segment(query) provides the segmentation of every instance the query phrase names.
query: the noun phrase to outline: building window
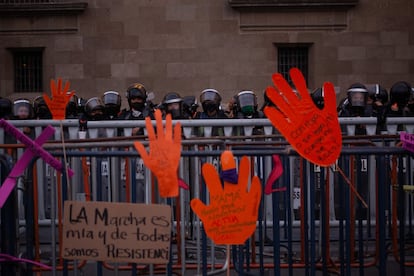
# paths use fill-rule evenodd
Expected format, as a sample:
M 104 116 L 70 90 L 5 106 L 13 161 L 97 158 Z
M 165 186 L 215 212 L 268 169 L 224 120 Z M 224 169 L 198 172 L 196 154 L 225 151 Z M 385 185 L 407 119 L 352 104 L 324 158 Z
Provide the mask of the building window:
M 42 79 L 43 81 L 43 64 L 42 60 L 43 54 L 43 48 L 15 48 L 10 50 L 13 54 L 14 72 L 14 92 L 42 92 L 43 90 Z
M 278 72 L 283 75 L 286 80 L 288 80 L 289 84 L 293 85 L 289 75 L 289 71 L 292 67 L 296 67 L 302 72 L 307 83 L 308 83 L 308 61 L 309 45 L 297 45 L 293 46 L 277 46 L 278 60 L 277 58 L 278 66 Z

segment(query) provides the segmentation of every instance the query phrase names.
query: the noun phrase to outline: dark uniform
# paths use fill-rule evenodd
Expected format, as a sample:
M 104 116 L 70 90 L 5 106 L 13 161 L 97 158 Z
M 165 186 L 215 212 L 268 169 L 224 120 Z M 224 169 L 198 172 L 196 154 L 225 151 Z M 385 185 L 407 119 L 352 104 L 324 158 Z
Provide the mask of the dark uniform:
M 245 119 L 264 118 L 264 115 L 262 111 L 258 110 L 257 97 L 253 91 L 243 90 L 236 95 L 235 100 L 233 104 L 233 118 Z M 264 130 L 262 126 L 254 126 L 252 134 L 255 135 L 264 135 Z M 235 131 L 235 135 L 245 135 L 243 127 L 238 127 Z
M 221 108 L 221 101 L 222 99 L 220 94 L 217 90 L 213 89 L 206 89 L 201 92 L 200 97 L 200 102 L 202 106 L 203 112 L 197 112 L 194 119 L 226 119 L 228 118 L 224 112 Z M 221 127 L 213 127 L 212 132 L 212 136 L 224 136 L 224 129 Z M 204 129 L 200 128 L 196 131 L 196 136 L 204 136 Z
M 120 112 L 119 119 L 122 120 L 143 120 L 148 116 L 152 119 L 154 119 L 153 111 L 151 107 L 147 103 L 147 92 L 145 88 L 141 83 L 135 83 L 128 87 L 126 95 L 128 101 L 129 107 L 128 111 L 125 109 Z M 143 128 L 134 128 L 131 135 L 144 135 L 144 131 Z

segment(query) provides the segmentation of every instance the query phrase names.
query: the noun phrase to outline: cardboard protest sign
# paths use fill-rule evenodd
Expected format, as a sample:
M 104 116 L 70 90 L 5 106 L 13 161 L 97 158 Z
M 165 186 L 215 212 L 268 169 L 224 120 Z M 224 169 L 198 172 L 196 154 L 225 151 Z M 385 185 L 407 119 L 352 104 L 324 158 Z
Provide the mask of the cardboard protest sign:
M 224 151 L 221 156 L 221 163 L 223 172 L 228 172 L 223 174 L 224 186 L 213 164 L 205 163 L 202 168 L 202 172 L 210 194 L 210 203 L 207 207 L 200 199 L 195 199 L 191 200 L 191 208 L 199 217 L 202 220 L 204 228 L 208 237 L 213 240 L 215 244 L 232 245 L 243 244 L 255 232 L 258 213 L 261 197 L 261 186 L 259 178 L 256 176 L 250 177 L 250 162 L 248 157 L 245 156 L 241 159 L 237 178 L 236 166 L 233 155 L 230 151 Z M 233 177 L 229 176 L 229 172 L 235 174 L 236 183 L 233 183 Z M 250 190 L 247 190 L 250 182 Z
M 181 127 L 180 123 L 176 123 L 173 131 L 171 114 L 167 114 L 165 126 L 165 131 L 164 131 L 161 111 L 157 109 L 155 113 L 157 136 L 156 135 L 150 118 L 146 116 L 146 128 L 148 132 L 149 144 L 149 155 L 147 152 L 143 144 L 139 142 L 134 142 L 134 146 L 139 153 L 143 160 L 145 165 L 154 173 L 158 181 L 160 196 L 163 197 L 177 197 L 179 192 L 179 181 L 177 171 L 181 154 Z
M 21 142 L 26 145 L 27 149 L 16 163 L 11 171 L 5 181 L 0 188 L 0 208 L 3 206 L 16 184 L 16 180 L 24 171 L 30 163 L 32 159 L 36 156 L 40 156 L 44 161 L 54 168 L 59 171 L 63 171 L 65 169 L 61 162 L 53 157 L 52 155 L 41 147 L 48 139 L 54 133 L 55 129 L 51 126 L 47 126 L 36 140 L 32 141 L 31 139 L 18 129 L 2 118 L 0 121 L 0 127 L 4 128 L 6 132 L 12 135 Z M 69 176 L 73 176 L 74 172 L 70 169 L 68 169 L 67 173 Z
M 52 78 L 50 81 L 50 86 L 52 95 L 52 99 L 46 94 L 42 95 L 49 109 L 52 114 L 54 120 L 64 120 L 65 118 L 66 107 L 71 97 L 73 96 L 74 92 L 69 92 L 70 82 L 66 81 L 62 91 L 62 80 L 59 78 L 56 83 Z
M 89 260 L 138 263 L 160 264 L 167 263 L 170 257 L 171 225 L 171 207 L 167 205 L 100 202 L 87 202 L 65 201 L 64 208 L 63 241 L 61 254 L 63 258 L 77 260 Z
M 326 167 L 335 163 L 340 154 L 342 145 L 342 136 L 336 110 L 336 98 L 333 83 L 325 82 L 323 87 L 324 95 L 324 108 L 320 109 L 314 104 L 309 94 L 305 80 L 300 70 L 293 67 L 290 71 L 290 75 L 296 89 L 296 93 L 293 89 L 280 73 L 271 76 L 275 87 L 269 86 L 266 90 L 266 94 L 276 107 L 269 106 L 265 107 L 264 112 L 273 125 L 288 141 L 295 150 L 304 158 L 318 165 Z

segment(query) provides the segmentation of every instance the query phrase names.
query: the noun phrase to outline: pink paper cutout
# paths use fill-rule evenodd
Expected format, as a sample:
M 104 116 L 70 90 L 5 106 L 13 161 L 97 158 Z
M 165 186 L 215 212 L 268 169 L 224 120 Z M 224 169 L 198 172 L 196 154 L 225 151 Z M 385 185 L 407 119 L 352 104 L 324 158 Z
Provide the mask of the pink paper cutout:
M 282 175 L 283 171 L 283 167 L 280 159 L 278 155 L 273 155 L 272 157 L 274 165 L 274 167 L 269 176 L 266 182 L 265 189 L 265 194 L 271 194 L 272 192 L 285 191 L 286 191 L 286 187 L 282 187 L 273 189 L 272 187 L 274 182 Z
M 414 135 L 412 134 L 410 134 L 404 131 L 403 131 L 401 132 L 400 133 L 400 139 L 402 142 L 402 147 L 407 150 L 411 152 L 412 153 L 414 153 Z

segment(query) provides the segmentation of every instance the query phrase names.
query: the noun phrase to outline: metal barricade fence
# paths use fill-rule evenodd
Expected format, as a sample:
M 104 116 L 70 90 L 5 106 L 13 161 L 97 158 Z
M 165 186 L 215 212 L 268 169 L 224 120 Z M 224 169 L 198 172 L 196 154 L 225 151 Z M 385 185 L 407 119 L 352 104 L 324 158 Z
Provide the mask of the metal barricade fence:
M 414 165 L 412 156 L 396 144 L 398 140 L 396 125 L 403 123 L 408 131 L 414 127 L 414 118 L 390 118 L 389 133 L 375 136 L 375 118 L 339 118 L 351 136 L 344 133 L 342 153 L 337 165 L 330 168 L 318 167 L 300 158 L 266 120 L 204 120 L 182 121 L 184 140 L 178 175 L 190 186 L 189 190 L 180 189 L 180 197 L 166 200 L 158 197 L 156 180 L 144 165 L 132 145 L 133 141 L 139 140 L 146 144 L 145 137 L 131 137 L 131 128 L 135 126 L 144 127 L 145 122 L 127 121 L 88 122 L 88 138 L 79 139 L 77 121 L 69 120 L 62 121 L 63 129 L 56 121 L 11 121 L 16 127 L 33 126 L 37 137 L 45 125 L 52 124 L 56 129 L 55 140 L 43 145 L 49 152 L 63 160 L 65 154 L 68 165 L 76 172 L 72 180 L 53 170 L 41 160 L 35 160 L 22 178 L 22 186 L 16 190 L 17 210 L 13 209 L 18 218 L 14 254 L 51 266 L 53 275 L 58 272 L 75 274 L 91 272 L 101 276 L 107 272 L 116 273 L 153 274 L 212 275 L 223 273 L 228 266 L 241 275 L 279 275 L 283 269 L 290 275 L 302 274 L 313 275 L 318 271 L 343 275 L 389 275 L 390 267 L 399 271 L 401 275 L 413 269 L 413 209 L 412 194 L 402 188 L 412 184 Z M 172 206 L 174 213 L 172 254 L 168 266 L 101 262 L 74 262 L 62 259 L 60 253 L 62 239 L 63 203 L 66 199 L 120 202 L 165 203 Z M 200 198 L 208 204 L 208 191 L 201 175 L 201 165 L 206 162 L 213 163 L 219 170 L 219 155 L 225 149 L 231 149 L 237 158 L 246 155 L 252 160 L 252 173 L 258 175 L 263 185 L 273 168 L 272 155 L 279 155 L 282 161 L 284 173 L 274 185 L 286 188 L 262 197 L 256 231 L 244 246 L 233 246 L 231 250 L 231 262 L 226 264 L 226 248 L 212 243 L 207 237 L 197 216 L 190 209 L 191 198 Z M 24 271 L 28 275 L 40 272 L 47 274 L 45 269 L 32 264 L 24 266 L 20 265 L 3 268 Z M 361 123 L 366 124 L 368 136 L 352 136 L 352 128 Z M 19 145 L 7 145 L 7 150 L 17 161 Z M 225 137 L 211 137 L 213 127 L 223 127 Z M 254 126 L 264 126 L 264 135 L 252 136 L 251 132 Z M 244 136 L 232 137 L 234 127 L 244 127 Z M 203 126 L 205 137 L 194 137 L 195 129 Z M 2 215 L 2 253 L 5 249 L 3 243 L 7 238 Z M 122 125 L 124 137 L 117 137 L 116 132 Z M 4 141 L 4 133 L 0 128 L 0 140 Z

